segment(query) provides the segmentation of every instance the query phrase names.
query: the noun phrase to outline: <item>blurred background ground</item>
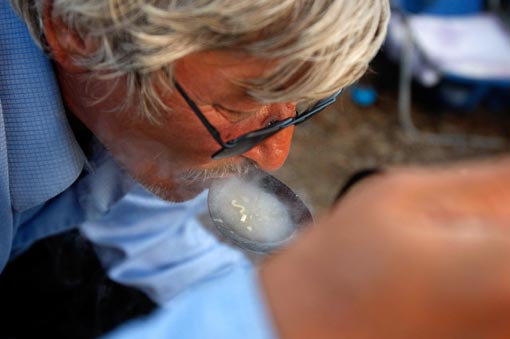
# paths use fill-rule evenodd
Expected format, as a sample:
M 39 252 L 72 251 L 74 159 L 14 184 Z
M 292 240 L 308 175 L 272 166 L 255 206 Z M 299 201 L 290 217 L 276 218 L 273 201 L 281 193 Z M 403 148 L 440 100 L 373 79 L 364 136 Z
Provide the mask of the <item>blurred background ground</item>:
M 399 164 L 423 164 L 427 165 L 462 159 L 470 159 L 504 154 L 509 149 L 510 113 L 507 109 L 493 110 L 482 105 L 469 112 L 457 111 L 435 102 L 434 90 L 413 86 L 413 117 L 417 126 L 424 130 L 438 132 L 497 136 L 503 138 L 504 142 L 501 146 L 488 149 L 469 146 L 449 146 L 430 144 L 424 142 L 408 140 L 404 134 L 398 120 L 398 67 L 387 60 L 383 55 L 379 55 L 372 64 L 372 70 L 361 82 L 369 82 L 374 85 L 377 91 L 377 102 L 369 107 L 362 107 L 353 102 L 349 91 L 345 91 L 341 98 L 331 107 L 303 124 L 296 127 L 293 145 L 287 162 L 275 175 L 291 187 L 311 208 L 315 216 L 319 216 L 330 207 L 341 185 L 354 171 L 371 166 L 385 166 Z

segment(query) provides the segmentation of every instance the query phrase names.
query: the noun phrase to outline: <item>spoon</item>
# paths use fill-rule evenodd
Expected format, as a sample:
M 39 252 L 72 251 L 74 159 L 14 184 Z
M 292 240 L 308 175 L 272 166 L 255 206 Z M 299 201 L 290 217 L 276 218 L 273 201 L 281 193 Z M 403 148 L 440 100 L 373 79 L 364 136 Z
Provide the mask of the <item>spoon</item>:
M 279 180 L 264 171 L 253 169 L 241 177 L 229 178 L 216 180 L 209 189 L 208 200 L 209 213 L 214 224 L 221 234 L 241 248 L 258 253 L 271 253 L 292 241 L 300 230 L 313 223 L 313 218 L 308 208 L 300 198 L 287 186 Z M 286 218 L 277 216 L 268 220 L 271 216 L 271 212 L 262 219 L 256 212 L 250 211 L 250 199 L 252 204 L 259 199 L 264 199 L 262 208 L 280 204 L 284 207 L 282 215 Z M 249 224 L 248 220 L 257 219 L 265 221 L 265 229 L 270 231 L 274 229 L 278 236 L 274 239 L 266 240 L 250 236 L 250 232 L 257 226 Z M 278 222 L 286 224 L 283 232 L 281 226 Z M 232 214 L 241 217 L 232 219 Z M 271 225 L 274 220 L 275 224 Z

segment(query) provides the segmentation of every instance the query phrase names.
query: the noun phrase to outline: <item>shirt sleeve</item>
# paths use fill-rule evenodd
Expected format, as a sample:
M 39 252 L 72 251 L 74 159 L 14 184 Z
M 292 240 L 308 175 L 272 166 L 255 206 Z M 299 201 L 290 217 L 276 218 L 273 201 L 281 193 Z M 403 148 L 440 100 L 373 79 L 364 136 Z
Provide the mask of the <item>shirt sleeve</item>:
M 241 334 L 246 337 L 246 328 L 254 334 L 246 338 L 273 338 L 273 331 L 264 308 L 253 267 L 241 252 L 220 242 L 202 226 L 198 218 L 206 209 L 207 192 L 202 193 L 194 199 L 183 203 L 174 203 L 161 200 L 138 185 L 134 189 L 109 209 L 106 214 L 95 220 L 83 223 L 80 227 L 81 232 L 95 244 L 97 253 L 110 278 L 119 283 L 140 289 L 161 306 L 161 310 L 146 318 L 132 323 L 112 334 L 112 338 L 125 338 L 140 337 L 132 333 L 144 334 L 152 338 L 203 338 L 205 334 L 209 337 L 220 338 L 239 338 Z

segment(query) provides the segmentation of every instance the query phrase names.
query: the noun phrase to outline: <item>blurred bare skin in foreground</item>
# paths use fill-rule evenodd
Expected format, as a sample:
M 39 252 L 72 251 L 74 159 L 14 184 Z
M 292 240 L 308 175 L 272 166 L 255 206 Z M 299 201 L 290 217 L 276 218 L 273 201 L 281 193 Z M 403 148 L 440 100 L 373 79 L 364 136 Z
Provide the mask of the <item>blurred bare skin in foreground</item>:
M 369 177 L 358 184 L 333 208 L 332 212 L 292 246 L 264 264 L 261 270 L 261 280 L 281 338 L 510 338 L 510 158 L 489 161 L 458 164 L 453 166 L 432 168 L 393 168 L 380 175 Z

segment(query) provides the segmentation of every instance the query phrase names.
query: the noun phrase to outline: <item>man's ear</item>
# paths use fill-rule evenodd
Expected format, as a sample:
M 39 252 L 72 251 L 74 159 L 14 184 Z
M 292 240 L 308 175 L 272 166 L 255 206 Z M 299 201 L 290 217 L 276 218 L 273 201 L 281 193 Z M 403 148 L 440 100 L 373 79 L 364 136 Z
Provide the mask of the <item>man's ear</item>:
M 62 67 L 68 71 L 74 73 L 81 73 L 86 71 L 86 69 L 76 64 L 76 60 L 80 58 L 91 54 L 97 49 L 92 38 L 82 37 L 75 31 L 67 26 L 60 17 L 52 15 L 53 9 L 53 0 L 47 0 L 43 8 L 43 21 L 45 38 L 50 48 L 53 59 Z

